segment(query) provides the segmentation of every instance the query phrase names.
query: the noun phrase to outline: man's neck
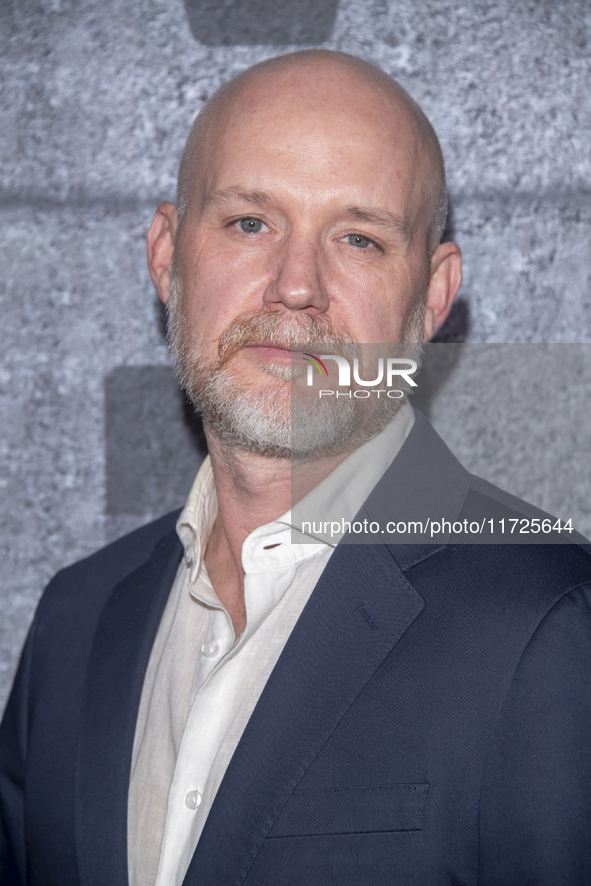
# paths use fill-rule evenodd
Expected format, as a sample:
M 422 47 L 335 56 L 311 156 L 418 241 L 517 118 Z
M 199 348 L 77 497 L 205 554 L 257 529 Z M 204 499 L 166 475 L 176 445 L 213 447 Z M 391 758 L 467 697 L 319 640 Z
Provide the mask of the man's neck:
M 335 469 L 350 453 L 343 453 L 308 463 L 294 464 L 291 459 L 271 458 L 224 445 L 211 430 L 206 428 L 206 432 L 218 503 L 218 514 L 210 536 L 204 559 L 208 574 L 217 595 L 230 614 L 237 637 L 247 624 L 244 597 L 244 575 L 242 567 L 242 549 L 244 541 L 253 530 L 278 518 L 302 498 Z

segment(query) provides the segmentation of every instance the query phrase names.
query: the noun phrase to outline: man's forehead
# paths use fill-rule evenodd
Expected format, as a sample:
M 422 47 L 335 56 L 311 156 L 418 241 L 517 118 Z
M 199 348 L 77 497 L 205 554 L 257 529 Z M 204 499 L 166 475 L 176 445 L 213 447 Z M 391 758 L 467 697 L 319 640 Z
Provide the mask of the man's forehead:
M 312 120 L 316 129 L 327 131 L 338 127 L 356 132 L 363 126 L 369 125 L 377 131 L 393 126 L 409 135 L 416 130 L 416 121 L 408 105 L 394 87 L 386 91 L 382 85 L 342 65 L 336 67 L 324 60 L 308 65 L 298 65 L 284 69 L 255 72 L 229 90 L 226 98 L 222 100 L 215 116 L 215 127 L 218 132 L 228 127 L 256 126 L 259 119 L 264 118 L 267 124 L 276 124 L 294 131 L 298 128 L 298 121 Z
M 297 175 L 303 181 L 319 176 L 327 183 L 332 176 L 342 176 L 349 162 L 353 176 L 366 165 L 377 178 L 397 173 L 399 178 L 409 174 L 420 159 L 422 152 L 421 139 L 413 120 L 401 105 L 384 101 L 381 95 L 372 103 L 363 91 L 353 96 L 349 89 L 343 102 L 343 82 L 319 88 L 317 82 L 303 93 L 297 84 L 292 92 L 282 83 L 274 83 L 268 87 L 260 81 L 249 93 L 245 87 L 217 112 L 208 129 L 207 137 L 200 143 L 199 162 L 192 167 L 199 178 L 199 170 L 208 174 L 201 179 L 206 192 L 221 188 L 218 172 L 232 167 L 238 173 L 222 180 L 225 187 L 241 181 L 239 169 L 283 165 L 287 173 Z M 265 202 L 252 193 L 254 202 Z M 225 195 L 235 197 L 236 188 Z M 251 181 L 249 191 L 258 191 Z

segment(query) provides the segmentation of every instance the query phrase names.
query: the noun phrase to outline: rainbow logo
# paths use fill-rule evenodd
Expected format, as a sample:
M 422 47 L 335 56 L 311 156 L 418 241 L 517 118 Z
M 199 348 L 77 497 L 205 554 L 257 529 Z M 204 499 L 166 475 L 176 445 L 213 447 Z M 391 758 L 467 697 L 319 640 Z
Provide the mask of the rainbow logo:
M 315 367 L 319 372 L 321 376 L 329 376 L 325 365 L 319 358 L 305 352 L 302 352 L 304 357 L 308 363 Z

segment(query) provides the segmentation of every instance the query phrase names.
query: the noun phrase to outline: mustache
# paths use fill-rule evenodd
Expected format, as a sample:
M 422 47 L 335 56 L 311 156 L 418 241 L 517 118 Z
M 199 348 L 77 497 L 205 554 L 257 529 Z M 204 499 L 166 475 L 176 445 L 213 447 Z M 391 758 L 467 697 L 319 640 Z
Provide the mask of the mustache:
M 218 360 L 215 369 L 222 369 L 238 351 L 252 343 L 265 342 L 272 346 L 289 349 L 296 345 L 310 346 L 316 344 L 331 345 L 335 353 L 348 350 L 346 346 L 354 344 L 353 338 L 345 331 L 335 327 L 327 316 L 316 317 L 309 314 L 292 316 L 276 311 L 270 311 L 264 309 L 235 319 L 221 334 L 218 344 Z

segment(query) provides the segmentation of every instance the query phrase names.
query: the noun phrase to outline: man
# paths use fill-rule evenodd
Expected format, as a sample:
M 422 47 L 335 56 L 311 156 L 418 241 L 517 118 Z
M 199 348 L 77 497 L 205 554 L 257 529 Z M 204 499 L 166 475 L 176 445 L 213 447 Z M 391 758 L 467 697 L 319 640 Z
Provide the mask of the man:
M 203 416 L 210 452 L 182 513 L 165 517 L 56 576 L 42 600 L 21 663 L 1 733 L 2 882 L 8 884 L 308 884 L 570 884 L 591 883 L 590 555 L 579 545 L 518 546 L 431 544 L 292 544 L 290 504 L 306 495 L 346 516 L 385 520 L 384 502 L 410 502 L 417 514 L 442 506 L 450 519 L 525 513 L 523 505 L 467 474 L 419 414 L 384 402 L 315 414 L 294 399 L 302 427 L 293 437 L 290 375 L 301 376 L 304 355 L 345 354 L 357 343 L 399 343 L 409 348 L 432 336 L 448 314 L 460 282 L 460 249 L 439 241 L 445 217 L 445 177 L 437 138 L 420 110 L 398 85 L 365 62 L 337 53 L 311 52 L 271 60 L 246 72 L 218 94 L 197 119 L 181 163 L 178 206 L 160 205 L 148 236 L 148 262 L 157 293 L 169 307 L 171 348 L 182 382 Z

